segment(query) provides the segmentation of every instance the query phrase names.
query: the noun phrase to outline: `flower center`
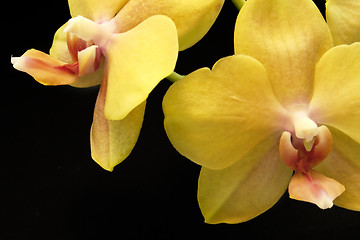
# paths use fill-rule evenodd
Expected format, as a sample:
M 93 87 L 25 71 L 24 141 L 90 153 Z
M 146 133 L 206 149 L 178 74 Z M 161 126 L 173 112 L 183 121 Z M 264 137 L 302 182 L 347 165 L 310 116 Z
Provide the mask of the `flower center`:
M 279 149 L 281 158 L 285 164 L 294 170 L 305 173 L 311 170 L 316 165 L 325 159 L 330 152 L 332 147 L 332 138 L 329 129 L 325 126 L 318 127 L 316 123 L 307 116 L 306 112 L 302 111 L 290 113 L 289 119 L 292 124 L 292 131 L 284 131 L 280 139 Z
M 101 63 L 102 55 L 103 55 L 101 49 L 105 47 L 108 41 L 113 33 L 114 28 L 111 22 L 105 22 L 100 24 L 81 16 L 69 19 L 67 27 L 63 30 L 67 33 L 67 43 L 69 51 L 73 61 L 77 63 L 78 68 L 77 69 L 78 74 L 80 77 L 95 72 L 99 67 Z
M 297 112 L 290 115 L 289 121 L 293 124 L 291 128 L 289 123 L 286 128 L 290 131 L 284 131 L 280 139 L 279 148 L 280 157 L 286 165 L 295 171 L 292 177 L 288 187 L 290 199 L 291 198 L 316 204 L 319 208 L 324 209 L 329 208 L 333 206 L 333 200 L 344 192 L 345 188 L 342 184 L 311 169 L 324 160 L 330 152 L 332 147 L 332 137 L 329 129 L 325 126 L 318 127 L 316 123 L 309 118 L 304 112 Z
M 330 152 L 332 147 L 332 138 L 330 132 L 326 126 L 317 127 L 317 134 L 315 138 L 311 141 L 309 145 L 304 144 L 304 140 L 292 135 L 288 131 L 284 131 L 280 139 L 279 149 L 280 151 L 280 156 L 284 163 L 295 171 L 299 171 L 305 173 L 309 172 L 311 169 L 325 159 Z

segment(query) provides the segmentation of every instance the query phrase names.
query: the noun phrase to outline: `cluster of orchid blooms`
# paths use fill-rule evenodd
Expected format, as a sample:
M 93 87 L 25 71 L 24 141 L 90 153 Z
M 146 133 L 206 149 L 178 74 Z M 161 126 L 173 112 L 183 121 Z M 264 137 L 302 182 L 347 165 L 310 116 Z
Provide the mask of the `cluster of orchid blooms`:
M 162 79 L 167 78 L 175 81 L 164 96 L 163 105 L 165 130 L 171 142 L 178 152 L 192 161 L 202 166 L 198 184 L 198 202 L 207 223 L 237 223 L 249 220 L 264 212 L 275 204 L 288 188 L 290 198 L 313 203 L 324 210 L 334 205 L 360 212 L 360 42 L 360 0 L 327 0 L 326 5 L 326 21 L 312 0 L 262 0 L 234 1 L 241 9 L 236 21 L 234 36 L 234 55 L 222 58 L 211 68 L 201 68 L 183 77 L 173 72 L 176 64 L 178 52 L 191 47 L 206 34 L 220 13 L 224 0 L 181 0 L 177 1 L 161 0 L 68 0 L 72 18 L 56 31 L 49 55 L 31 48 L 20 57 L 12 57 L 13 67 L 29 74 L 38 82 L 45 85 L 70 85 L 76 87 L 100 86 L 95 108 L 90 138 L 92 158 L 103 168 L 110 171 L 130 154 L 136 143 L 141 128 L 148 95 Z

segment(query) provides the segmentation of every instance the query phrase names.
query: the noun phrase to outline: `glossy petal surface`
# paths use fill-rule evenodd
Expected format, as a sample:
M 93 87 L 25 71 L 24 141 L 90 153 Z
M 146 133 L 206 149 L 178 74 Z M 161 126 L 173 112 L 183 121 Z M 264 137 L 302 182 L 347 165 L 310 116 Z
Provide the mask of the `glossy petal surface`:
M 65 85 L 73 83 L 77 78 L 77 74 L 67 67 L 67 63 L 58 60 L 40 51 L 33 49 L 27 51 L 20 57 L 12 58 L 12 62 L 15 69 L 25 72 L 32 76 L 35 80 L 44 85 Z
M 335 47 L 326 53 L 321 59 L 317 65 L 316 69 L 314 87 L 314 94 L 311 102 L 309 111 L 313 119 L 320 123 L 332 126 L 340 130 L 355 140 L 360 143 L 360 131 L 359 127 L 360 119 L 360 100 L 359 96 L 360 90 L 360 43 L 355 43 L 349 46 L 344 45 Z
M 104 80 L 101 86 L 95 107 L 92 127 L 91 128 L 91 133 L 90 137 L 92 158 L 103 168 L 109 171 L 112 171 L 114 167 L 123 161 L 131 152 L 135 145 L 139 135 L 145 110 L 145 102 L 141 104 L 129 113 L 127 117 L 122 120 L 106 120 L 104 113 L 104 105 L 105 103 L 107 82 Z
M 339 197 L 335 199 L 334 204 L 345 208 L 353 210 L 360 211 L 360 162 L 359 158 L 360 154 L 360 144 L 356 142 L 350 138 L 340 131 L 334 128 L 329 128 L 332 134 L 334 144 L 333 145 L 333 150 L 325 160 L 317 166 L 316 165 L 315 170 L 329 177 L 334 179 L 339 182 L 345 186 L 345 190 Z
M 257 0 L 247 1 L 238 16 L 235 28 L 235 54 L 245 54 L 254 57 L 263 63 L 269 74 L 270 81 L 274 91 L 275 95 L 284 106 L 288 107 L 299 104 L 307 104 L 311 97 L 313 85 L 313 77 L 316 63 L 321 58 L 322 54 L 332 47 L 332 41 L 329 29 L 320 12 L 312 1 L 304 0 L 293 1 L 285 0 L 269 0 L 265 1 Z
M 105 115 L 108 120 L 121 120 L 138 105 L 145 101 L 148 95 L 161 80 L 173 72 L 177 58 L 178 50 L 178 45 L 176 29 L 174 24 L 169 17 L 158 15 L 149 18 L 133 29 L 125 33 L 119 34 L 115 34 L 110 40 L 107 46 L 105 56 L 108 62 L 108 86 L 105 107 Z
M 150 16 L 160 14 L 168 16 L 175 22 L 178 32 L 179 37 L 180 51 L 190 47 L 201 39 L 208 31 L 217 17 L 225 0 L 199 0 L 195 1 L 191 0 L 178 0 L 175 2 L 167 0 L 159 0 L 155 1 L 147 0 L 131 0 L 124 7 L 115 18 L 121 32 L 127 31 L 133 28 Z
M 173 145 L 180 153 L 196 163 L 211 169 L 219 169 L 227 167 L 241 159 L 264 138 L 281 129 L 283 109 L 273 95 L 264 67 L 256 60 L 246 55 L 238 55 L 222 59 L 215 64 L 212 71 L 206 68 L 197 70 L 171 86 L 164 98 L 163 107 L 165 115 L 165 127 L 169 138 Z
M 72 0 L 68 0 L 70 11 L 71 16 L 74 17 L 80 15 L 95 21 L 100 22 L 109 20 L 115 16 L 120 10 L 129 0 Z
M 237 163 L 223 170 L 210 170 L 203 167 L 200 174 L 198 198 L 200 207 L 207 223 L 240 223 L 251 219 L 266 211 L 276 203 L 286 190 L 292 174 L 292 170 L 290 169 L 280 160 L 278 150 L 278 134 L 265 139 L 257 145 Z
M 360 0 L 343 1 L 345 0 L 327 0 L 326 7 L 326 18 L 331 32 L 333 37 L 334 45 L 349 44 L 360 41 Z

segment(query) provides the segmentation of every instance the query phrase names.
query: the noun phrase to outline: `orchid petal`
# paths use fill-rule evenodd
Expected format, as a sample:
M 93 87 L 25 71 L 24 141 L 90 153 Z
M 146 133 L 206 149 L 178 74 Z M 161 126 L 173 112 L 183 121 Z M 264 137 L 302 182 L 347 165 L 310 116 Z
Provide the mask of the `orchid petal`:
M 327 0 L 326 7 L 326 18 L 331 32 L 333 37 L 334 45 L 349 44 L 360 41 L 360 1 L 358 0 L 345 1 L 341 0 Z
M 77 74 L 75 70 L 73 71 L 69 65 L 65 62 L 63 62 L 54 58 L 49 55 L 34 49 L 26 51 L 21 57 L 13 57 L 12 62 L 15 69 L 25 72 L 32 76 L 35 80 L 44 85 L 65 85 L 73 83 L 77 78 Z
M 262 64 L 252 57 L 241 55 L 236 55 L 219 60 L 214 66 L 212 71 L 206 68 L 200 69 L 190 74 L 172 85 L 164 97 L 163 108 L 165 116 L 165 128 L 171 142 L 180 153 L 196 163 L 211 169 L 219 169 L 227 167 L 238 161 L 263 139 L 282 128 L 282 118 L 284 110 L 274 97 L 266 72 Z
M 198 1 L 188 0 L 179 0 L 175 3 L 171 1 L 165 0 L 152 1 L 146 0 L 130 0 L 124 7 L 115 18 L 116 21 L 121 32 L 127 31 L 133 28 L 150 16 L 160 14 L 170 17 L 175 23 L 179 37 L 180 51 L 190 47 L 200 40 L 208 31 L 217 17 L 225 0 L 202 0 Z
M 344 192 L 345 189 L 343 185 L 333 179 L 327 177 L 313 170 L 312 169 L 309 173 L 295 172 L 290 182 L 289 187 L 289 192 L 290 198 L 294 199 L 308 202 L 316 204 L 319 208 L 324 209 L 331 208 L 333 205 L 333 200 Z
M 329 127 L 332 134 L 333 142 L 333 150 L 326 159 L 314 168 L 317 171 L 328 177 L 332 178 L 341 183 L 345 186 L 345 191 L 339 197 L 335 199 L 334 204 L 338 206 L 353 210 L 360 211 L 360 163 L 359 159 L 360 153 L 360 144 L 349 137 L 337 129 Z
M 310 104 L 309 111 L 311 116 L 316 122 L 332 126 L 340 130 L 355 140 L 360 143 L 360 133 L 359 129 L 360 115 L 360 100 L 359 96 L 360 88 L 360 43 L 355 43 L 349 46 L 345 45 L 334 47 L 326 53 L 324 55 L 316 66 L 313 98 Z
M 145 110 L 145 102 L 141 104 L 130 112 L 124 120 L 106 120 L 104 113 L 104 109 L 106 94 L 107 82 L 105 77 L 101 85 L 94 112 L 93 123 L 91 129 L 91 133 L 90 137 L 92 158 L 103 168 L 109 171 L 112 171 L 114 167 L 123 161 L 130 154 L 136 143 L 140 132 Z
M 307 104 L 311 97 L 315 66 L 322 54 L 332 47 L 332 41 L 330 32 L 327 25 L 317 7 L 312 1 L 306 0 L 291 1 L 287 0 L 269 0 L 265 1 L 257 0 L 247 1 L 241 10 L 236 21 L 235 32 L 235 54 L 245 54 L 254 57 L 263 63 L 269 74 L 270 81 L 275 95 L 285 107 L 291 107 L 292 105 Z
M 121 120 L 138 105 L 145 101 L 148 95 L 161 80 L 172 73 L 176 63 L 178 51 L 178 45 L 176 29 L 174 24 L 169 17 L 161 15 L 157 15 L 149 18 L 133 29 L 125 33 L 120 34 L 116 34 L 110 39 L 106 49 L 105 57 L 107 58 L 108 70 L 108 84 L 105 108 L 105 115 L 108 120 Z
M 71 16 L 74 17 L 80 15 L 95 21 L 100 22 L 106 21 L 112 19 L 129 0 L 100 0 L 102 1 L 96 0 L 68 0 L 70 11 Z
M 265 139 L 257 145 L 238 162 L 228 168 L 220 170 L 210 170 L 203 167 L 200 174 L 198 197 L 200 208 L 205 218 L 205 222 L 210 223 L 240 223 L 254 218 L 273 206 L 280 198 L 286 190 L 292 174 L 292 170 L 287 167 L 279 158 L 278 145 L 279 136 L 275 135 Z
M 67 40 L 67 33 L 64 33 L 64 29 L 66 28 L 67 24 L 66 22 L 65 24 L 60 27 L 56 32 L 53 39 L 53 43 L 50 49 L 50 55 L 55 58 L 59 60 L 65 62 L 70 63 L 72 62 L 72 58 L 68 49 Z

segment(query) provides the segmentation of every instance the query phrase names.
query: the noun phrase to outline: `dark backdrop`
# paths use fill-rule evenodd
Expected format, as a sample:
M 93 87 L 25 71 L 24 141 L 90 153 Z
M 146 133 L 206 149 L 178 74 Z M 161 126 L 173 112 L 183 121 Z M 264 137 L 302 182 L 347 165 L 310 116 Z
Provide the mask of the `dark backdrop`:
M 1 209 L 0 239 L 118 239 L 159 238 L 174 239 L 186 237 L 229 239 L 288 237 L 294 239 L 346 239 L 359 237 L 360 213 L 337 207 L 324 211 L 314 205 L 289 199 L 287 192 L 273 208 L 251 221 L 235 225 L 211 225 L 205 224 L 197 203 L 197 180 L 200 167 L 178 154 L 170 144 L 163 128 L 162 98 L 170 84 L 166 79 L 149 96 L 143 127 L 137 144 L 130 157 L 109 173 L 99 167 L 90 157 L 89 132 L 98 88 L 82 89 L 67 87 L 45 87 L 34 81 L 30 76 L 14 70 L 10 63 L 10 55 L 18 56 L 31 47 L 47 52 L 51 45 L 53 34 L 70 16 L 66 0 L 59 1 L 11 1 L 10 7 L 4 6 L 2 15 L 3 43 L 2 55 L 4 64 L 1 69 L 6 72 L 1 79 L 1 114 L 2 124 L 1 165 L 0 169 Z M 204 66 L 210 67 L 220 58 L 233 54 L 233 32 L 237 11 L 231 1 L 227 0 L 217 21 L 206 37 L 190 50 L 180 53 L 177 70 L 182 75 Z

